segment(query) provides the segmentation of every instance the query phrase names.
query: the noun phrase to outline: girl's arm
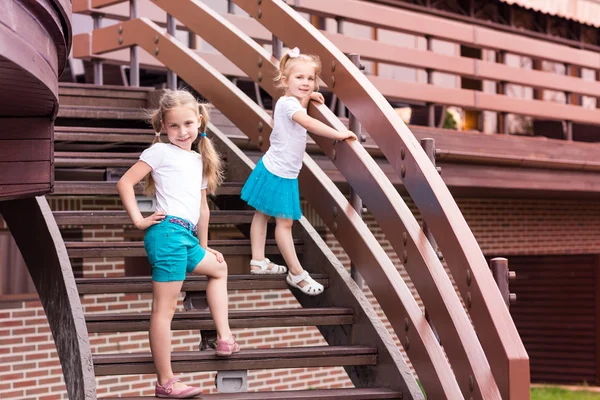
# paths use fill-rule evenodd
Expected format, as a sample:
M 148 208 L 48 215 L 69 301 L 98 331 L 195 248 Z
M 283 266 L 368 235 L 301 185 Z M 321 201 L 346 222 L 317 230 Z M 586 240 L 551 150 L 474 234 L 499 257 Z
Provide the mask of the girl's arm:
M 210 216 L 210 210 L 208 205 L 207 198 L 206 189 L 202 189 L 201 193 L 202 193 L 200 216 L 198 223 L 198 228 L 197 232 L 200 246 L 206 249 L 208 246 L 208 228 Z
M 135 197 L 134 186 L 142 180 L 152 169 L 148 164 L 142 161 L 138 161 L 135 165 L 130 168 L 122 177 L 117 184 L 117 189 L 123 204 L 134 225 L 140 230 L 144 230 L 153 225 L 159 223 L 164 219 L 165 213 L 161 211 L 157 211 L 151 216 L 144 218 L 140 211 Z
M 202 195 L 200 215 L 197 232 L 199 242 L 201 247 L 214 254 L 218 262 L 223 262 L 224 258 L 221 253 L 208 247 L 208 230 L 210 215 L 210 210 L 208 205 L 207 196 L 207 190 L 202 188 Z
M 307 114 L 303 112 L 295 112 L 292 117 L 292 121 L 293 120 L 302 126 L 308 131 L 321 136 L 328 138 L 337 140 L 350 139 L 357 139 L 355 134 L 351 130 L 342 131 L 338 131 L 330 127 L 318 120 L 311 117 Z

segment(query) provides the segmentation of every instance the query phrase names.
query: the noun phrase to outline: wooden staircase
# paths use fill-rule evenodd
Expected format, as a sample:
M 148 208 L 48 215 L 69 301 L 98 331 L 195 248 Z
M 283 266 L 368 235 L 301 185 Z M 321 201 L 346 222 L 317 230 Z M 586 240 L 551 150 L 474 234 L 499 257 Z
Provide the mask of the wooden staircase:
M 219 370 L 246 368 L 295 368 L 299 366 L 343 366 L 355 388 L 316 391 L 219 394 L 205 397 L 230 399 L 253 398 L 388 398 L 433 399 L 527 399 L 529 395 L 529 359 L 479 246 L 448 189 L 416 139 L 383 95 L 369 79 L 322 33 L 285 2 L 273 0 L 233 0 L 253 18 L 218 14 L 200 1 L 153 0 L 153 4 L 217 49 L 223 55 L 216 58 L 192 48 L 164 30 L 154 14 L 136 18 L 136 1 L 131 2 L 133 19 L 118 17 L 121 22 L 74 37 L 74 55 L 96 63 L 111 59 L 111 51 L 131 49 L 131 80 L 136 86 L 139 68 L 136 50 L 141 47 L 162 69 L 167 68 L 213 104 L 230 123 L 222 128 L 212 125 L 207 129 L 226 161 L 228 181 L 212 201 L 215 214 L 209 243 L 224 251 L 229 261 L 230 288 L 268 290 L 287 287 L 281 277 L 248 277 L 248 211 L 239 198 L 240 189 L 262 151 L 266 151 L 273 126 L 271 115 L 228 77 L 236 75 L 276 100 L 280 95 L 272 80 L 277 71 L 274 59 L 247 29 L 260 31 L 320 57 L 324 65 L 319 77 L 371 135 L 371 153 L 358 142 L 334 142 L 312 135 L 322 156 L 305 156 L 299 182 L 302 195 L 347 254 L 380 305 L 419 378 L 419 383 L 364 295 L 309 221 L 303 218 L 293 228 L 302 264 L 328 288 L 314 299 L 291 290 L 300 306 L 314 317 L 303 322 L 315 324 L 328 346 L 262 349 L 245 346 L 243 352 L 227 360 L 216 359 L 211 350 L 173 353 L 176 372 Z M 152 108 L 160 93 L 154 89 L 65 85 L 57 122 L 53 188 L 60 210 L 53 214 L 44 198 L 0 203 L 0 210 L 19 245 L 42 300 L 54 336 L 70 398 L 97 399 L 96 376 L 153 373 L 149 354 L 92 354 L 87 330 L 114 333 L 114 329 L 143 329 L 148 315 L 87 315 L 82 304 L 118 297 L 114 293 L 150 298 L 149 266 L 134 265 L 124 276 L 112 276 L 96 271 L 90 276 L 70 266 L 79 266 L 83 258 L 102 263 L 107 257 L 130 260 L 143 255 L 140 232 L 129 226 L 123 213 L 103 208 L 103 199 L 88 201 L 85 211 L 69 209 L 73 197 L 116 199 L 115 182 L 151 140 L 142 108 Z M 334 174 L 362 198 L 412 280 L 443 344 L 384 248 L 331 178 Z M 265 316 L 263 309 L 232 314 L 232 323 L 299 324 L 299 310 L 284 309 Z M 186 310 L 194 309 L 205 337 L 210 336 L 211 326 L 201 301 L 206 279 L 192 278 L 184 285 Z M 445 265 L 441 263 L 435 247 L 389 178 L 390 173 L 410 195 L 443 254 Z M 104 6 L 124 7 L 123 0 L 73 0 L 73 11 L 99 17 Z M 307 113 L 338 130 L 345 126 L 325 105 L 310 104 Z M 85 227 L 103 226 L 108 232 L 123 231 L 121 235 L 76 236 Z M 373 150 L 388 161 L 388 175 L 372 157 Z M 346 320 L 330 321 L 333 310 L 344 310 Z M 364 2 L 347 0 L 347 4 L 363 9 Z M 187 324 L 185 317 L 178 315 L 173 325 Z M 30 231 L 38 232 L 37 241 L 30 241 Z M 320 159 L 334 167 L 321 169 Z M 303 7 L 322 3 L 306 0 Z M 56 223 L 63 225 L 62 238 Z M 210 347 L 203 339 L 201 350 Z M 276 319 L 282 313 L 290 318 Z
M 214 394 L 201 396 L 208 399 L 382 399 L 420 398 L 421 394 L 414 382 L 391 385 L 383 384 L 396 374 L 411 374 L 395 346 L 358 287 L 348 280 L 342 267 L 333 263 L 335 259 L 322 241 L 304 220 L 295 227 L 296 249 L 301 261 L 317 281 L 325 285 L 327 294 L 316 299 L 294 292 L 303 308 L 231 310 L 230 322 L 232 329 L 249 328 L 316 326 L 321 330 L 330 346 L 267 348 L 244 346 L 241 352 L 227 359 L 217 358 L 212 350 L 177 352 L 172 353 L 172 365 L 176 373 L 216 371 L 327 367 L 344 366 L 358 387 L 352 389 L 300 390 L 277 392 Z M 139 96 L 140 91 L 121 88 L 113 91 L 82 85 L 79 91 L 71 84 L 68 94 L 85 97 L 84 106 L 66 105 L 58 115 L 55 139 L 55 154 L 56 180 L 52 197 L 66 199 L 87 196 L 118 197 L 114 181 L 104 181 L 112 169 L 119 171 L 132 165 L 154 137 L 149 129 L 121 127 L 143 122 L 138 108 L 116 110 L 104 104 L 104 97 L 110 97 L 118 104 L 120 97 Z M 235 257 L 250 260 L 250 241 L 245 235 L 254 212 L 246 208 L 239 209 L 239 194 L 243 181 L 230 178 L 221 188 L 212 203 L 220 207 L 211 211 L 209 235 L 224 226 L 237 228 L 231 238 L 209 239 L 209 246 L 222 252 L 227 258 Z M 65 240 L 65 246 L 70 259 L 146 257 L 140 234 L 130 240 Z M 80 277 L 75 279 L 76 290 L 84 300 L 87 296 L 126 293 L 151 293 L 151 281 L 149 268 L 144 276 L 97 277 Z M 104 210 L 100 208 L 93 210 L 69 210 L 53 211 L 57 226 L 82 229 L 103 226 L 107 229 L 133 228 L 125 211 Z M 155 372 L 150 353 L 99 353 L 92 356 L 95 377 L 114 375 L 150 374 Z M 85 313 L 88 334 L 107 334 L 123 332 L 148 332 L 149 312 Z M 289 288 L 283 276 L 253 276 L 242 270 L 233 272 L 230 267 L 228 290 L 269 290 Z M 210 331 L 215 328 L 208 310 L 176 312 L 172 325 L 172 330 L 193 330 Z M 213 139 L 226 157 L 228 176 L 239 176 L 240 162 L 233 157 L 234 152 L 222 150 L 227 146 L 217 128 L 211 127 Z M 187 293 L 197 293 L 206 290 L 207 277 L 189 276 L 181 290 Z M 266 252 L 270 258 L 280 260 L 274 239 L 268 238 Z M 100 98 L 98 107 L 91 105 L 96 97 Z M 156 94 L 147 91 L 148 101 Z M 313 268 L 315 262 L 323 265 Z

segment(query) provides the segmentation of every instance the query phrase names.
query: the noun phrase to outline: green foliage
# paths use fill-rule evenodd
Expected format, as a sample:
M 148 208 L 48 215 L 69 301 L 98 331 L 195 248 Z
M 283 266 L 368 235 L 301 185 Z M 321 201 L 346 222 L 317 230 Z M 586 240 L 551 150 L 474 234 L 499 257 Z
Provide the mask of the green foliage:
M 446 111 L 443 126 L 444 129 L 451 129 L 456 130 L 457 128 L 457 121 L 455 120 L 453 115 L 447 110 Z
M 546 388 L 531 388 L 531 400 L 600 400 L 600 393 L 597 393 L 585 391 L 571 391 L 553 387 Z

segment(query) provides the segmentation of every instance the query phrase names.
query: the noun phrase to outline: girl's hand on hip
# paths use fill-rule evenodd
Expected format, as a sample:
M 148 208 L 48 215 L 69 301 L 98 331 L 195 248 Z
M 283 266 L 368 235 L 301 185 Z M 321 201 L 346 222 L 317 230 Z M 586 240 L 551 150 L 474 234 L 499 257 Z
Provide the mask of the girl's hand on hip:
M 166 215 L 167 214 L 163 211 L 156 211 L 156 212 L 149 216 L 145 218 L 140 219 L 139 221 L 135 222 L 135 226 L 139 229 L 141 230 L 145 230 L 151 226 L 161 223 L 165 219 Z
M 215 255 L 217 261 L 220 263 L 224 261 L 224 256 L 220 252 L 213 249 L 207 247 L 206 250 L 211 253 Z

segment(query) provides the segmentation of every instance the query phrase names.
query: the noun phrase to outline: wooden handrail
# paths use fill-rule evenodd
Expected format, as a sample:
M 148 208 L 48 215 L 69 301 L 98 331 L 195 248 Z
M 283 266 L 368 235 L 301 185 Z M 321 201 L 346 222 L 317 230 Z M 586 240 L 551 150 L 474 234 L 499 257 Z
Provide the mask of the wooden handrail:
M 304 52 L 318 54 L 324 66 L 321 77 L 369 132 L 399 176 L 436 238 L 466 304 L 504 398 L 526 398 L 529 394 L 529 364 L 527 354 L 508 311 L 493 280 L 484 257 L 462 214 L 441 178 L 412 134 L 386 100 L 357 68 L 313 26 L 284 3 L 271 0 L 263 0 L 260 5 L 252 0 L 234 0 L 235 3 L 260 22 L 285 43 L 290 46 L 299 46 Z
M 388 311 L 389 320 L 398 333 L 403 331 L 407 321 L 410 328 L 405 337 L 410 344 L 410 352 L 416 354 L 413 363 L 417 371 L 421 371 L 420 378 L 428 393 L 433 397 L 459 399 L 463 397 L 446 357 L 410 291 L 399 275 L 394 265 L 368 228 L 352 208 L 344 196 L 309 157 L 305 156 L 300 182 L 304 194 L 336 235 L 343 248 L 356 262 L 362 275 L 369 284 L 375 296 L 382 299 L 382 308 Z M 245 133 L 255 141 L 263 151 L 268 148 L 268 137 L 272 128 L 272 118 L 252 101 L 239 89 L 195 53 L 182 45 L 151 21 L 142 18 L 93 31 L 91 40 L 92 52 L 98 54 L 136 45 L 140 46 L 174 71 L 192 87 L 208 99 Z

